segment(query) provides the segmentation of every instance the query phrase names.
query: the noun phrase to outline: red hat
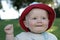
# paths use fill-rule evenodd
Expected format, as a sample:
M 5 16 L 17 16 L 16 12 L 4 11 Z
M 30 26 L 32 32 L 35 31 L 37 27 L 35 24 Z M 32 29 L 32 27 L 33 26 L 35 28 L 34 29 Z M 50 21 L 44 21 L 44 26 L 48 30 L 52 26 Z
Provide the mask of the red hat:
M 23 21 L 24 21 L 26 15 L 34 8 L 44 9 L 44 10 L 48 11 L 49 15 L 48 13 L 49 23 L 47 31 L 50 27 L 51 27 L 53 22 L 55 18 L 56 17 L 55 12 L 52 8 L 44 4 L 32 4 L 34 5 L 29 5 L 22 13 L 19 19 L 19 22 L 22 28 L 27 32 L 30 30 L 25 26 Z

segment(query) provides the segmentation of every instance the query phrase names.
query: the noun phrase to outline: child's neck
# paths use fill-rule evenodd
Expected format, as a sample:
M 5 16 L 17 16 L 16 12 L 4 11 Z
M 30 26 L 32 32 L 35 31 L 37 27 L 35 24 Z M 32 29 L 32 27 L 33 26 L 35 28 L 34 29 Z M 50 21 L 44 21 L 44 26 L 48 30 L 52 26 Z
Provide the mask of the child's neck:
M 39 33 L 32 32 L 30 33 L 37 34 L 41 34 L 45 32 Z

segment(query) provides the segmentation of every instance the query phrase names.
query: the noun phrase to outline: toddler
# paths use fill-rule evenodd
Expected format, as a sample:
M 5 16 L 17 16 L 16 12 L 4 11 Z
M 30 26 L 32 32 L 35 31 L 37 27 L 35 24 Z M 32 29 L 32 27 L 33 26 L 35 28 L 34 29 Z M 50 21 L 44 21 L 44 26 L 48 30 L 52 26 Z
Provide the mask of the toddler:
M 13 25 L 11 24 L 7 25 L 4 30 L 5 30 L 6 34 L 6 40 L 57 40 L 56 36 L 48 32 L 45 31 L 49 30 L 52 25 L 53 22 L 56 16 L 54 10 L 50 7 L 45 4 L 33 4 L 31 5 L 30 5 L 27 7 L 26 8 L 22 13 L 19 19 L 19 22 L 21 26 L 25 31 L 26 32 L 22 32 L 17 35 L 15 36 L 17 37 L 14 37 L 13 30 Z

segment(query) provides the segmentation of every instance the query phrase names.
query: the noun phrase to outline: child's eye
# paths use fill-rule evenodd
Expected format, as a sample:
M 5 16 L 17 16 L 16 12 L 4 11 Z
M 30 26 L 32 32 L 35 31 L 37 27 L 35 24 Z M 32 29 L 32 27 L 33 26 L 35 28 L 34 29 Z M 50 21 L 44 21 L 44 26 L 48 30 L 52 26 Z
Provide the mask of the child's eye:
M 46 19 L 44 16 L 42 19 Z
M 35 20 L 38 18 L 31 18 Z

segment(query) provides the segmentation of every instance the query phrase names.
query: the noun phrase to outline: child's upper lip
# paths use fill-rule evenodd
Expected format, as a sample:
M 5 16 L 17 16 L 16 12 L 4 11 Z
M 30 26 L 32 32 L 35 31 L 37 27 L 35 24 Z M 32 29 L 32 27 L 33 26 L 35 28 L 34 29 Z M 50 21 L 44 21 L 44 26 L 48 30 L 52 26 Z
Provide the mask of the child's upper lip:
M 36 25 L 36 27 L 42 27 L 42 25 Z

